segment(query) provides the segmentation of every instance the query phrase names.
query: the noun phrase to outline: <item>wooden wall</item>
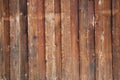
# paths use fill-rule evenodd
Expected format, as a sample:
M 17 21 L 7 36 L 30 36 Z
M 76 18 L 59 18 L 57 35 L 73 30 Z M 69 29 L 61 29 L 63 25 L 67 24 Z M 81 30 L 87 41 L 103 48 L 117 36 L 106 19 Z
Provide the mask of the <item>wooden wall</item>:
M 120 0 L 0 0 L 0 80 L 120 80 Z

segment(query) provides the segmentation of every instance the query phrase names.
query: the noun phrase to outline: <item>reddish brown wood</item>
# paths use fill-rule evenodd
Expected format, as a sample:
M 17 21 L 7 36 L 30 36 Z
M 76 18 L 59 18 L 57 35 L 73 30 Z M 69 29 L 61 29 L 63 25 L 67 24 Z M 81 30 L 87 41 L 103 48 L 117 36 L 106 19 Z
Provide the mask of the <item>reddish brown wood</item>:
M 28 69 L 27 71 L 28 67 L 27 52 L 27 32 L 26 34 L 27 30 L 27 21 L 26 16 L 27 12 L 25 11 L 27 11 L 26 6 L 26 0 L 17 1 L 15 0 L 11 0 L 9 1 L 10 15 L 10 72 L 11 70 L 10 75 L 10 79 L 13 80 L 22 80 L 20 79 L 24 80 L 28 79 L 28 73 L 27 75 Z
M 38 70 L 39 74 L 38 72 L 39 78 L 37 79 L 41 80 L 45 80 L 46 76 L 46 70 L 45 55 L 45 11 L 44 4 L 44 0 L 38 0 L 37 4 L 38 3 L 37 9 L 37 13 L 38 19 L 37 17 L 38 21 L 37 20 L 38 28 Z
M 9 49 L 10 43 L 10 30 L 9 17 L 9 1 L 7 0 L 3 0 L 3 5 L 4 13 L 3 17 L 4 21 L 4 51 L 5 65 L 5 79 L 8 80 L 9 80 L 10 76 L 10 56 L 9 51 L 10 53 Z
M 70 27 L 71 25 L 70 29 L 71 35 L 70 33 L 71 37 L 71 55 L 69 55 L 73 58 L 71 58 L 72 68 L 72 77 L 74 77 L 70 79 L 75 80 L 79 80 L 79 75 L 80 77 L 79 71 L 80 73 L 79 67 L 80 69 L 79 60 L 79 35 L 78 37 L 79 31 L 79 27 L 78 29 L 79 25 L 78 27 L 79 12 L 78 14 L 79 6 L 79 1 L 77 0 L 70 0 Z
M 56 72 L 56 67 L 57 69 L 56 64 L 55 47 L 56 47 L 55 42 L 55 27 L 54 23 L 55 25 L 54 18 L 55 20 L 54 6 L 54 2 L 56 1 L 52 0 L 45 0 L 45 32 L 46 44 L 45 42 L 46 46 L 46 76 L 47 80 L 56 80 L 57 79 Z
M 54 5 L 54 13 L 55 17 L 54 21 L 55 29 L 55 46 L 56 44 L 55 50 L 56 56 L 55 54 L 56 62 L 56 68 L 57 66 L 56 70 L 56 74 L 57 80 L 61 80 L 62 72 L 62 56 L 61 51 L 62 53 L 61 48 L 61 13 L 60 15 L 61 11 L 61 8 L 60 10 L 61 6 L 60 1 L 62 0 L 55 0 Z
M 80 8 L 79 12 L 80 10 L 79 15 L 79 25 L 80 23 L 79 27 L 80 33 L 79 31 L 80 41 L 79 39 L 80 43 L 80 79 L 83 80 L 95 80 L 95 54 L 94 50 L 95 52 L 94 45 L 95 40 L 94 38 L 95 34 L 94 33 L 94 1 L 92 0 L 79 0 L 79 10 Z
M 5 62 L 4 49 L 4 34 L 3 36 L 4 32 L 4 26 L 3 13 L 4 9 L 3 11 L 3 0 L 0 0 L 0 79 L 5 79 L 5 74 L 4 76 L 5 72 Z
M 38 24 L 37 20 L 38 22 L 37 14 L 38 16 L 37 9 L 37 4 L 38 4 L 37 0 L 28 0 L 27 4 L 28 6 L 28 39 L 29 53 L 29 80 L 38 80 L 39 76 L 38 73 L 39 75 L 38 68 Z
M 95 14 L 96 20 L 95 31 L 96 31 L 95 35 L 96 33 L 95 37 L 96 43 L 95 41 L 96 46 L 95 44 L 96 48 L 95 46 L 96 52 L 96 64 L 97 62 L 96 66 L 97 64 L 96 71 L 96 79 L 99 80 L 112 80 L 112 50 L 111 43 L 112 45 L 111 40 L 111 0 L 95 0 Z
M 77 14 L 78 7 L 77 5 L 78 1 L 73 0 L 67 1 L 69 0 L 61 0 L 61 30 L 62 34 L 61 32 L 62 36 L 61 34 L 62 44 L 61 42 L 62 46 L 62 80 L 79 80 L 79 61 L 78 63 L 79 59 L 78 46 L 77 42 L 78 40 L 78 35 L 77 31 L 78 27 L 78 12 Z M 74 6 L 75 5 L 77 6 Z
M 112 21 L 113 25 L 112 23 L 113 29 L 112 27 L 113 36 L 112 34 L 113 45 L 112 43 L 113 47 L 113 79 L 115 80 L 119 80 L 120 78 L 120 67 L 119 69 L 120 65 L 120 60 L 119 62 L 120 58 L 120 21 L 119 23 L 120 19 L 120 9 L 119 11 L 120 7 L 120 1 L 118 0 L 112 0 Z

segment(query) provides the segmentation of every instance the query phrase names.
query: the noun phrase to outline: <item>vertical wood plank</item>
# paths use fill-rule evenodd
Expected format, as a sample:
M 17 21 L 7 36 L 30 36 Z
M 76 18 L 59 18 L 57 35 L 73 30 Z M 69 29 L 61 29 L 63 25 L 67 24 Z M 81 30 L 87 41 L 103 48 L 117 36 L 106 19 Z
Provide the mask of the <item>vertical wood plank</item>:
M 17 5 L 20 3 L 18 1 L 14 0 L 10 0 L 9 6 L 10 8 L 10 72 L 11 70 L 10 74 L 10 78 L 13 80 L 17 80 L 18 79 L 19 80 L 20 78 L 20 69 L 19 71 L 20 67 L 19 65 L 20 61 L 19 63 L 20 58 L 19 54 L 20 56 L 19 49 L 19 43 L 20 35 L 19 37 L 20 31 L 19 16 L 19 7 Z
M 62 53 L 61 48 L 61 2 L 60 4 L 61 0 L 55 0 L 54 5 L 54 11 L 55 15 L 54 13 L 55 17 L 54 21 L 55 29 L 55 46 L 56 44 L 55 51 L 55 56 L 56 60 L 55 58 L 56 62 L 56 68 L 57 66 L 56 70 L 56 74 L 57 80 L 61 80 L 62 72 L 62 63 L 61 59 L 62 61 L 62 56 L 61 51 Z
M 95 0 L 95 11 L 96 23 L 95 27 L 96 25 L 95 30 L 96 31 L 95 34 L 96 39 L 95 37 L 96 43 L 95 41 L 96 46 L 95 44 L 96 48 L 95 46 L 96 50 L 96 61 L 97 65 L 96 72 L 96 79 L 99 80 L 112 80 L 112 56 L 111 41 L 111 0 Z
M 38 70 L 38 23 L 37 20 L 38 20 L 37 16 L 38 18 L 37 13 L 37 3 L 38 5 L 37 0 L 28 0 L 28 4 L 27 2 L 28 6 L 28 39 L 29 53 L 29 80 L 39 80 L 38 77 L 39 79 Z
M 55 52 L 55 46 L 56 48 L 55 43 L 55 28 L 54 21 L 55 17 L 54 14 L 55 16 L 54 11 L 54 1 L 56 0 L 45 0 L 45 32 L 46 46 L 46 76 L 47 80 L 56 80 L 57 79 L 56 74 L 56 70 L 57 66 L 56 68 Z
M 19 51 L 20 53 L 20 65 L 19 63 L 20 67 L 20 80 L 27 80 L 28 78 L 28 41 L 27 37 L 28 39 L 27 30 L 27 0 L 19 0 L 19 5 L 18 3 L 19 7 L 19 12 L 20 16 L 19 14 L 20 19 L 19 17 L 20 29 L 20 35 L 19 33 L 20 37 L 20 43 L 19 41 L 20 47 Z
M 77 31 L 78 27 L 78 12 L 77 14 L 78 8 L 77 3 L 78 1 L 73 0 L 67 1 L 69 0 L 61 0 L 61 30 L 62 44 L 61 42 L 62 46 L 62 80 L 79 80 L 79 64 L 78 60 L 79 62 L 78 44 L 77 46 L 78 39 L 78 35 Z
M 27 61 L 28 63 L 27 56 L 27 39 L 26 41 L 27 37 L 26 32 L 27 32 L 26 27 L 27 27 L 26 23 L 27 25 L 26 20 L 26 0 L 11 0 L 9 1 L 10 13 L 10 72 L 11 70 L 10 75 L 10 79 L 13 80 L 26 80 L 27 78 Z
M 72 78 L 72 73 L 71 72 L 72 68 L 71 59 L 72 61 L 71 56 L 72 58 L 71 53 L 71 37 L 70 33 L 71 35 L 70 30 L 70 0 L 69 1 L 67 0 L 61 0 L 61 32 L 62 36 L 61 34 L 62 38 L 62 44 L 61 42 L 62 46 L 62 80 L 71 80 Z
M 45 13 L 44 2 L 46 1 L 42 0 L 38 0 L 37 4 L 38 3 L 37 9 L 38 21 L 38 67 L 39 75 L 38 73 L 39 77 L 39 80 L 45 80 L 46 78 L 46 69 L 45 56 Z
M 120 9 L 119 11 L 120 7 L 120 1 L 118 0 L 112 0 L 112 24 L 113 22 L 112 27 L 113 25 L 112 30 L 113 28 L 112 33 L 113 31 L 112 35 L 113 45 L 112 43 L 113 47 L 113 80 L 119 80 L 120 78 L 120 71 L 119 66 L 120 68 L 120 61 L 119 63 L 120 57 L 120 21 L 119 23 L 120 19 Z
M 5 61 L 4 48 L 4 34 L 3 36 L 4 32 L 4 26 L 3 13 L 4 9 L 3 11 L 3 0 L 0 0 L 0 79 L 5 79 Z
M 72 61 L 71 59 L 72 65 L 72 74 L 73 78 L 70 80 L 79 80 L 79 75 L 80 77 L 79 71 L 80 73 L 79 67 L 80 69 L 79 62 L 79 34 L 78 36 L 79 32 L 79 27 L 78 29 L 79 25 L 78 27 L 79 12 L 78 14 L 79 10 L 78 12 L 79 8 L 79 1 L 77 0 L 70 0 L 70 29 L 71 35 L 70 33 L 71 37 L 71 56 L 70 54 Z
M 3 7 L 4 11 L 3 11 L 4 13 L 3 17 L 4 15 L 3 19 L 4 17 L 4 48 L 5 62 L 5 79 L 8 80 L 10 79 L 10 53 L 9 55 L 10 51 L 9 49 L 10 43 L 10 27 L 9 14 L 9 1 L 7 0 L 3 0 Z
M 83 80 L 95 80 L 95 75 L 94 77 L 95 73 L 95 54 L 94 50 L 95 52 L 94 43 L 95 42 L 94 35 L 95 37 L 94 30 L 94 1 L 92 0 L 79 0 L 79 10 L 80 8 L 79 17 L 79 21 L 80 27 L 79 25 L 80 33 L 79 31 L 80 41 L 80 79 Z

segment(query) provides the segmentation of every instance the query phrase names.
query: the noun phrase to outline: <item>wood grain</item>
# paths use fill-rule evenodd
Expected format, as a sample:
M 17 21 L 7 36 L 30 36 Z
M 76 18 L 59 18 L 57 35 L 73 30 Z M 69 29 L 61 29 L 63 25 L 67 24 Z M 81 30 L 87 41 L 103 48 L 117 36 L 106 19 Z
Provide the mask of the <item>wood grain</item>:
M 56 62 L 56 68 L 57 66 L 56 70 L 56 74 L 57 80 L 61 80 L 62 74 L 62 55 L 61 51 L 62 53 L 61 48 L 61 6 L 60 1 L 62 0 L 55 0 L 54 5 L 54 13 L 55 17 L 54 21 L 55 29 L 55 46 L 56 44 L 55 51 L 56 56 L 55 54 Z
M 46 76 L 47 80 L 56 80 L 57 79 L 56 72 L 56 67 L 57 69 L 56 65 L 56 61 L 55 48 L 56 47 L 55 42 L 55 20 L 54 22 L 55 17 L 54 8 L 54 4 L 55 0 L 45 0 L 45 34 L 46 44 L 45 42 L 46 46 Z
M 46 68 L 45 53 L 45 5 L 44 7 L 45 1 L 43 0 L 38 0 L 37 3 L 38 3 L 37 10 L 37 16 L 38 16 L 37 20 L 38 18 L 37 22 L 38 26 L 37 24 L 38 30 L 38 70 L 39 74 L 38 72 L 39 78 L 37 79 L 41 80 L 45 80 L 46 76 Z
M 28 6 L 27 5 L 28 9 L 28 39 L 29 53 L 29 80 L 40 80 L 38 79 L 39 77 L 38 72 L 39 74 L 38 69 L 38 24 L 37 20 L 38 22 L 37 14 L 38 16 L 37 9 L 37 4 L 38 4 L 37 0 L 28 0 L 27 4 Z
M 79 1 L 71 0 L 69 1 L 65 0 L 61 0 L 61 32 L 62 36 L 61 34 L 62 44 L 61 42 L 62 46 L 62 80 L 79 80 L 79 64 L 78 60 L 79 62 L 78 43 L 77 45 L 78 39 L 78 35 L 77 31 L 78 27 L 78 21 L 77 23 L 78 17 L 77 19 L 78 15 L 77 11 L 78 9 L 78 8 L 77 4 L 78 6 L 77 2 Z M 75 5 L 77 6 L 74 6 Z
M 3 11 L 3 0 L 0 0 L 0 79 L 5 79 L 5 61 L 4 48 L 4 34 L 3 36 L 4 32 L 4 26 L 3 13 L 4 9 Z
M 96 52 L 96 66 L 97 64 L 96 71 L 96 79 L 99 80 L 112 80 L 112 47 L 111 43 L 112 45 L 111 41 L 112 43 L 111 38 L 111 27 L 112 29 L 111 24 L 111 0 L 96 0 L 95 3 L 95 15 L 96 19 L 95 32 L 95 40 L 96 40 L 95 42 L 96 46 L 95 44 L 96 48 L 95 46 Z
M 120 61 L 119 63 L 120 57 L 120 32 L 119 34 L 120 30 L 120 21 L 119 23 L 120 19 L 120 9 L 119 11 L 120 7 L 120 1 L 118 0 L 112 0 L 112 33 L 113 31 L 112 35 L 113 45 L 112 43 L 113 47 L 113 80 L 119 80 L 120 78 L 120 71 L 119 66 L 120 68 Z
M 80 41 L 79 39 L 80 45 L 80 79 L 83 80 L 95 80 L 95 64 L 96 66 L 95 61 L 95 47 L 94 49 L 95 45 L 94 47 L 95 43 L 94 45 L 95 40 L 94 35 L 95 37 L 94 26 L 94 1 L 92 0 L 79 0 L 79 25 L 80 23 L 79 28 L 79 35 Z
M 18 1 L 14 0 L 10 0 L 9 2 L 10 14 L 10 72 L 11 70 L 10 75 L 10 79 L 13 80 L 26 80 L 27 78 L 27 71 L 28 73 L 27 68 L 28 70 L 27 65 L 27 61 L 28 63 L 27 56 L 27 33 L 26 35 L 27 30 L 27 26 L 26 13 L 27 15 L 26 10 L 27 12 L 26 7 L 26 0 L 20 0 L 22 1 L 16 0 Z
M 9 1 L 7 0 L 3 0 L 3 7 L 4 11 L 3 9 L 4 13 L 3 17 L 4 21 L 4 52 L 5 66 L 5 79 L 8 80 L 9 80 L 10 76 L 10 48 L 9 50 L 10 46 L 10 27 L 9 14 L 10 16 L 9 11 Z

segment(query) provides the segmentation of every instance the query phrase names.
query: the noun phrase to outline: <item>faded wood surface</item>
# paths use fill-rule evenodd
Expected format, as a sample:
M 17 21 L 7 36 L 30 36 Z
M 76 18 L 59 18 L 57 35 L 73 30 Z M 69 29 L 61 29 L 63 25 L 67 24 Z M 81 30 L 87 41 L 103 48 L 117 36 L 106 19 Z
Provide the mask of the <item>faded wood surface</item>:
M 111 33 L 112 35 L 111 30 L 112 29 L 111 22 L 111 0 L 96 0 L 95 3 L 95 15 L 96 19 L 95 32 L 95 42 L 96 46 L 95 44 L 96 54 L 96 79 L 99 80 L 112 80 L 112 44 L 111 46 L 112 42 Z
M 45 0 L 38 0 L 37 4 L 38 2 L 37 10 L 37 14 L 38 16 L 37 21 L 38 27 L 37 25 L 38 31 L 38 69 L 39 73 L 38 74 L 39 78 L 37 79 L 41 80 L 45 80 L 46 76 L 46 66 L 45 59 L 46 61 L 45 56 L 45 5 L 44 7 Z
M 112 33 L 113 31 L 112 35 L 113 45 L 112 43 L 113 47 L 113 79 L 115 80 L 119 80 L 120 78 L 120 67 L 119 69 L 120 65 L 120 60 L 119 62 L 120 58 L 120 21 L 119 23 L 120 19 L 120 9 L 119 11 L 120 7 L 120 1 L 118 0 L 112 0 L 112 4 L 113 2 L 112 7 L 112 18 L 113 16 L 112 21 L 113 21 L 112 26 L 113 26 L 112 29 Z
M 120 9 L 120 0 L 0 0 L 0 80 L 120 80 L 120 49 L 120 27 L 119 23 L 120 13 L 119 9 Z
M 28 55 L 29 59 L 28 57 L 29 62 L 29 80 L 38 80 L 39 75 L 37 74 L 39 74 L 38 69 L 38 23 L 37 20 L 38 20 L 37 16 L 38 18 L 37 13 L 37 2 L 38 4 L 37 0 L 28 0 L 27 6 L 28 4 L 27 8 L 28 6 L 28 44 L 29 50 L 28 48 L 29 52 L 28 51 L 29 57 Z
M 13 80 L 22 80 L 20 79 L 24 80 L 28 79 L 28 67 L 27 63 L 28 65 L 27 54 L 27 32 L 26 34 L 27 30 L 27 21 L 26 14 L 27 16 L 26 0 L 11 0 L 9 1 L 10 15 L 10 79 Z
M 5 77 L 4 73 L 5 75 L 5 67 L 4 69 L 5 65 L 5 61 L 4 50 L 3 52 L 4 48 L 4 26 L 3 13 L 3 0 L 0 0 L 0 79 L 4 79 Z
M 95 32 L 94 27 L 95 29 L 94 22 L 94 1 L 92 0 L 91 1 L 87 0 L 79 0 L 79 24 L 80 22 L 79 29 L 79 34 L 80 38 L 79 36 L 80 50 L 80 79 L 83 80 L 95 80 L 95 51 L 94 44 L 95 46 L 94 42 L 95 42 L 94 38 L 95 34 L 94 34 Z
M 45 38 L 46 44 L 45 42 L 46 46 L 46 79 L 49 80 L 56 80 L 57 79 L 56 74 L 56 67 L 57 69 L 56 65 L 55 50 L 56 45 L 55 44 L 55 29 L 54 20 L 55 18 L 54 7 L 55 9 L 54 4 L 55 0 L 45 0 Z

